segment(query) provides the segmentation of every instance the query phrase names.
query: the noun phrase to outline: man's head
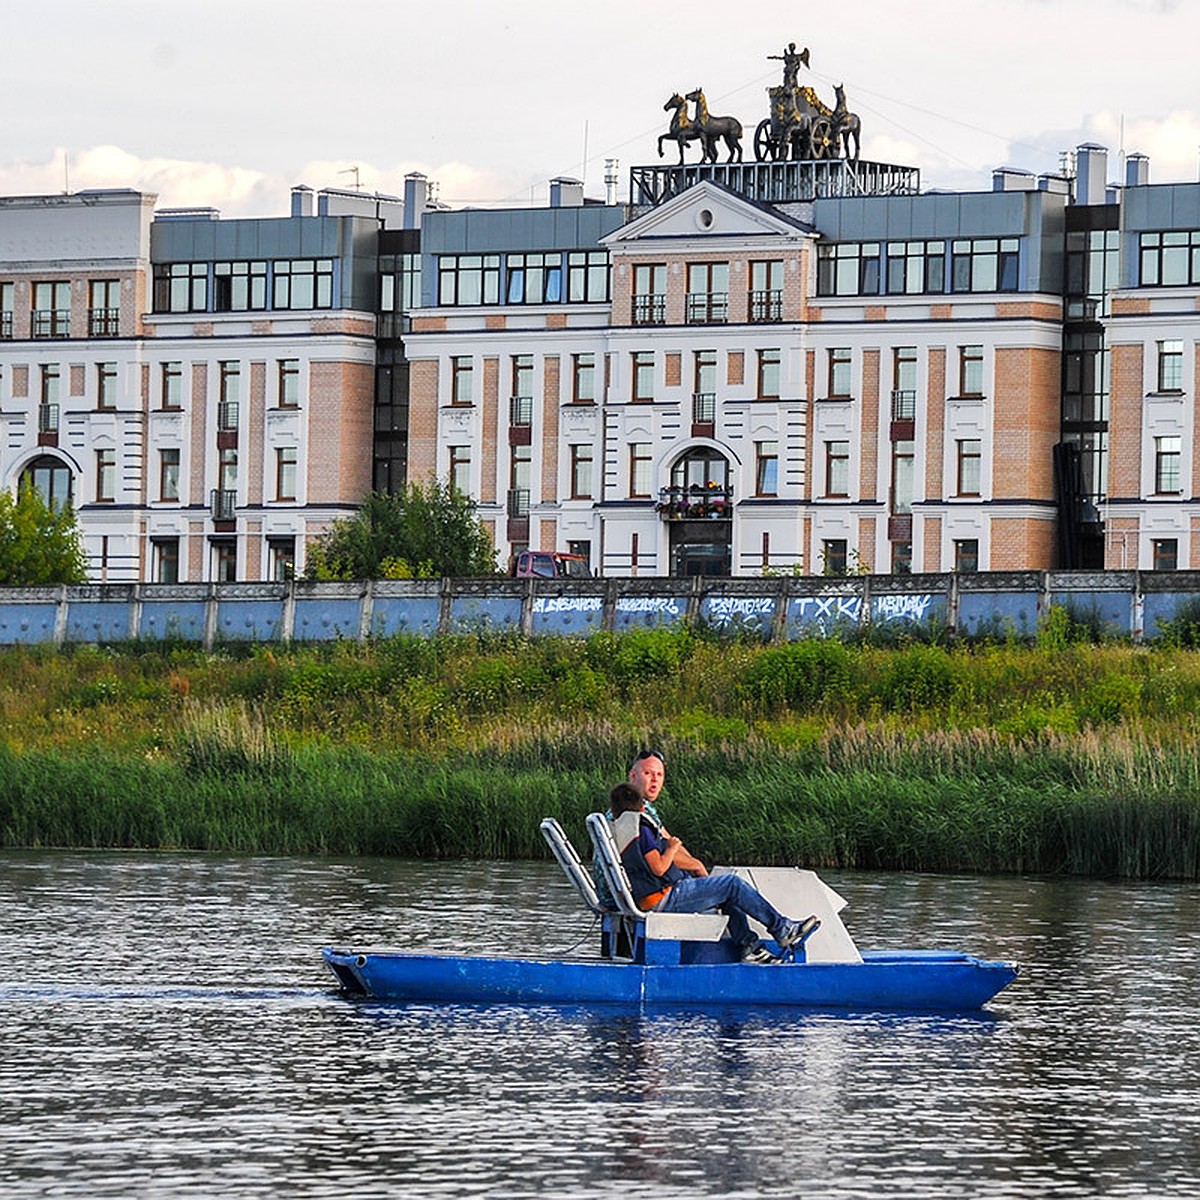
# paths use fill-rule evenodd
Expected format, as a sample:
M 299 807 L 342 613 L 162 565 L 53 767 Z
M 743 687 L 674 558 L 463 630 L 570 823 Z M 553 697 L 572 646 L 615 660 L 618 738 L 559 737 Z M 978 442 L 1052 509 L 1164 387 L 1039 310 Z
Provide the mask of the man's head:
M 645 748 L 639 752 L 632 765 L 629 775 L 629 784 L 645 800 L 653 803 L 662 789 L 665 779 L 665 762 L 660 751 Z
M 627 783 L 622 783 L 613 788 L 610 794 L 610 809 L 614 818 L 619 817 L 624 813 L 629 812 L 641 811 L 644 804 L 644 798 L 634 787 Z

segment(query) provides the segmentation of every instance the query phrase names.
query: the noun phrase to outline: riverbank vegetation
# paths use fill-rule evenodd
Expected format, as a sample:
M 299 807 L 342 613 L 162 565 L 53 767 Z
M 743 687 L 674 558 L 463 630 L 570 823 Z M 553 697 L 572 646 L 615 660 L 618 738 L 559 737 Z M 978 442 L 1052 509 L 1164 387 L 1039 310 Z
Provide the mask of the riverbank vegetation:
M 1038 644 L 856 646 L 821 640 L 769 646 L 670 629 L 567 640 L 488 635 L 297 647 L 230 647 L 211 653 L 189 645 L 0 650 L 0 846 L 154 847 L 253 852 L 510 858 L 542 856 L 538 820 L 555 814 L 582 844 L 584 814 L 601 806 L 638 746 L 662 748 L 669 763 L 664 806 L 673 830 L 709 860 L 951 871 L 1063 872 L 1137 878 L 1200 878 L 1200 771 L 1196 751 L 1200 706 L 1200 653 L 1187 647 L 1079 644 L 1051 622 Z

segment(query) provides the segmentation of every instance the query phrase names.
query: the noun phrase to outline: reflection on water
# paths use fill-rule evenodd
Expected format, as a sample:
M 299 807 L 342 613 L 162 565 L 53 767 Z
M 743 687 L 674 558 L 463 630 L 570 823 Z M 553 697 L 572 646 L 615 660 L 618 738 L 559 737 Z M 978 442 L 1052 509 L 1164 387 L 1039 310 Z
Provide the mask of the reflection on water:
M 982 1014 L 941 1016 L 789 1011 L 399 1006 L 349 1002 L 334 992 L 316 953 L 322 944 L 555 951 L 589 936 L 589 920 L 550 864 L 429 864 L 135 855 L 3 854 L 0 867 L 0 1195 L 143 1196 L 543 1195 L 892 1197 L 1194 1195 L 1200 1109 L 1197 955 L 1200 932 L 1189 887 L 841 873 L 828 879 L 851 903 L 846 920 L 862 947 L 947 947 L 1021 961 L 1024 974 Z

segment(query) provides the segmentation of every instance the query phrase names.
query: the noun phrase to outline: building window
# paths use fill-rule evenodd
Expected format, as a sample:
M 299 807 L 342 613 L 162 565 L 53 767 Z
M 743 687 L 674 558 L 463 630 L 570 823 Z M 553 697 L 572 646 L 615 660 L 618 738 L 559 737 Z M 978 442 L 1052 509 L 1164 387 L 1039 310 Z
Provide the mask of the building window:
M 981 439 L 961 439 L 956 442 L 957 451 L 956 492 L 957 496 L 980 496 L 981 477 L 982 445 Z
M 821 244 L 818 249 L 818 294 L 829 296 L 878 295 L 880 284 L 880 243 Z
M 9 339 L 13 338 L 14 288 L 13 282 L 0 282 L 0 338 Z
M 116 453 L 115 449 L 96 450 L 96 465 L 97 473 L 96 502 L 112 502 L 115 498 L 116 466 Z
M 687 265 L 688 287 L 686 302 L 686 318 L 688 323 L 725 323 L 728 315 L 728 263 L 701 263 Z
M 118 280 L 91 280 L 89 286 L 88 334 L 93 337 L 116 336 L 119 332 L 120 302 L 120 284 Z
M 21 482 L 37 489 L 48 507 L 57 509 L 72 502 L 73 491 L 71 470 L 60 460 L 50 456 L 40 456 L 32 461 L 22 473 Z
M 890 511 L 894 514 L 906 514 L 912 511 L 914 480 L 914 453 L 915 445 L 912 440 L 900 440 L 892 443 L 892 484 L 890 496 Z
M 1015 238 L 1000 239 L 960 239 L 952 242 L 951 266 L 951 291 L 956 292 L 1015 292 L 1018 287 L 1018 259 L 1019 241 Z
M 1184 286 L 1200 283 L 1200 231 L 1181 231 L 1144 233 L 1140 236 L 1140 286 Z
M 778 495 L 778 441 L 761 441 L 756 443 L 755 495 L 762 497 L 771 497 Z
M 235 361 L 222 361 L 218 363 L 219 375 L 219 394 L 217 426 L 219 430 L 226 431 L 237 430 L 239 423 L 240 363 Z
M 154 577 L 157 583 L 174 584 L 179 582 L 179 538 L 159 538 L 153 540 L 154 564 Z
M 895 575 L 910 575 L 912 570 L 912 543 L 908 541 L 900 542 L 891 542 L 891 573 Z
M 154 312 L 207 312 L 208 278 L 208 263 L 175 263 L 156 265 L 154 272 Z
M 298 452 L 297 447 L 276 447 L 276 501 L 295 501 L 297 496 Z
M 852 395 L 852 351 L 848 348 L 831 348 L 828 352 L 828 396 L 832 399 L 849 399 Z
M 959 347 L 959 395 L 965 397 L 975 397 L 984 395 L 984 366 L 982 345 L 965 345 Z
M 631 353 L 632 379 L 632 391 L 631 398 L 633 402 L 652 402 L 654 398 L 655 368 L 654 353 L 649 350 Z
M 757 353 L 757 398 L 764 400 L 778 400 L 781 394 L 781 349 L 759 349 Z
M 633 301 L 632 321 L 636 325 L 657 325 L 664 324 L 666 319 L 666 264 L 639 264 L 634 266 Z
M 511 455 L 510 460 L 508 517 L 528 517 L 530 504 L 532 469 L 532 453 L 530 445 L 515 445 L 510 448 Z
M 273 265 L 274 287 L 274 309 L 310 310 L 333 308 L 333 259 L 297 259 L 276 261 Z
M 778 321 L 782 319 L 782 293 L 783 265 L 782 261 L 755 261 L 750 264 L 749 318 L 751 322 Z
M 595 379 L 595 354 L 575 354 L 572 359 L 572 402 L 577 403 L 594 403 L 596 398 Z
M 444 306 L 475 306 L 483 304 L 498 304 L 500 297 L 500 255 L 443 255 L 438 257 L 438 304 Z
M 278 406 L 283 407 L 293 408 L 299 406 L 300 398 L 300 363 L 298 359 L 284 359 L 278 361 Z
M 593 446 L 589 443 L 584 444 L 573 444 L 569 445 L 570 459 L 570 498 L 574 500 L 589 500 L 593 498 Z
M 848 543 L 846 539 L 823 539 L 821 556 L 823 567 L 823 574 L 827 576 L 842 576 L 847 573 L 848 565 Z
M 216 582 L 234 582 L 237 578 L 237 544 L 235 539 L 215 539 L 211 542 L 213 558 L 213 577 Z
M 630 465 L 630 481 L 629 498 L 649 498 L 651 494 L 652 476 L 652 443 L 629 443 Z
M 1183 377 L 1183 341 L 1178 339 L 1162 340 L 1157 343 L 1157 391 L 1161 393 L 1177 393 L 1182 391 Z
M 449 447 L 449 480 L 452 488 L 463 496 L 468 496 L 470 492 L 470 472 L 471 464 L 470 445 L 454 445 Z
M 1155 437 L 1155 494 L 1178 494 L 1181 490 L 1182 453 L 1182 439 L 1178 436 Z
M 1156 571 L 1173 571 L 1177 569 L 1178 563 L 1178 541 L 1174 538 L 1157 538 L 1152 540 L 1152 569 Z
M 506 259 L 507 288 L 506 295 L 508 304 L 530 304 L 559 303 L 562 299 L 562 253 L 527 253 L 523 254 L 507 254 Z
M 33 286 L 33 309 L 31 315 L 32 337 L 37 338 L 49 338 L 68 337 L 70 333 L 70 283 L 66 281 L 53 282 L 36 282 Z
M 180 495 L 179 489 L 180 483 L 181 451 L 177 448 L 164 448 L 160 452 L 159 499 L 164 502 L 178 502 Z
M 941 241 L 927 242 L 917 241 L 888 243 L 886 249 L 886 289 L 889 294 L 918 294 L 944 291 L 945 244 Z
M 717 352 L 713 350 L 694 351 L 693 360 L 693 423 L 714 424 L 716 416 L 717 373 Z
M 578 251 L 568 253 L 568 302 L 607 302 L 610 297 L 610 257 L 608 251 Z
M 97 364 L 97 407 L 103 409 L 110 409 L 116 407 L 117 395 L 117 364 L 110 362 L 102 362 Z
M 220 312 L 233 311 L 263 310 L 267 308 L 267 265 L 265 261 L 215 262 L 213 269 L 213 309 Z M 311 305 L 299 306 L 284 305 L 280 307 L 315 307 Z
M 961 573 L 972 573 L 979 570 L 979 544 L 977 539 L 960 539 L 954 541 L 954 571 Z
M 591 540 L 579 539 L 581 540 L 569 540 L 567 544 L 567 551 L 569 554 L 576 555 L 583 558 L 586 572 L 590 573 L 591 567 L 591 549 L 592 545 Z
M 451 360 L 451 403 L 455 405 L 468 405 L 472 403 L 473 395 L 473 358 L 469 356 L 453 356 Z
M 181 362 L 163 362 L 161 366 L 161 408 L 166 409 L 178 409 L 182 407 L 183 366 Z
M 42 404 L 58 404 L 60 397 L 60 384 L 61 380 L 60 365 L 56 363 L 47 363 L 40 366 L 40 400 Z
M 910 421 L 915 419 L 918 359 L 916 348 L 911 346 L 893 348 L 893 383 L 891 420 L 896 421 Z
M 236 495 L 238 476 L 238 451 L 234 448 L 226 448 L 219 451 L 218 465 L 220 490 L 232 497 Z
M 532 355 L 516 355 L 511 357 L 511 374 L 512 386 L 510 394 L 510 426 L 525 428 L 532 426 L 534 378 L 534 361 Z
M 825 496 L 831 498 L 846 498 L 849 494 L 850 462 L 850 444 L 848 440 L 830 440 L 825 442 L 825 469 L 826 485 Z
M 270 563 L 271 579 L 277 582 L 287 582 L 295 579 L 295 551 L 296 539 L 292 537 L 273 537 L 268 539 L 268 550 Z

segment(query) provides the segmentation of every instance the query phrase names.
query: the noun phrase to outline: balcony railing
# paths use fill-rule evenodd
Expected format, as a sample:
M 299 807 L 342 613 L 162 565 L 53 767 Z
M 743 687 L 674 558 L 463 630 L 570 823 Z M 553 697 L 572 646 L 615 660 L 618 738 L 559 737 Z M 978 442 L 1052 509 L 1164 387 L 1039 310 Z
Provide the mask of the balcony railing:
M 0 338 L 9 339 L 13 338 L 13 313 L 10 311 L 0 311 Z
M 218 404 L 217 413 L 217 427 L 219 431 L 225 432 L 237 430 L 239 422 L 239 401 L 223 401 Z
M 235 520 L 236 490 L 232 489 L 212 489 L 210 496 L 211 517 L 213 521 L 227 522 Z
M 715 424 L 716 408 L 716 393 L 704 393 L 694 393 L 692 400 L 692 418 L 693 424 Z
M 661 488 L 655 510 L 665 520 L 732 519 L 733 491 L 731 487 L 711 483 L 707 485 L 673 486 Z
M 749 318 L 751 322 L 773 322 L 782 320 L 782 290 L 764 290 L 749 292 Z
M 528 396 L 514 396 L 510 398 L 509 421 L 511 427 L 530 427 L 532 423 L 533 399 Z
M 690 324 L 701 324 L 724 323 L 728 320 L 728 293 L 689 293 L 686 298 L 686 321 Z
M 915 419 L 916 397 L 916 391 L 909 389 L 898 389 L 892 391 L 892 413 L 891 420 L 896 421 L 909 421 Z
M 507 494 L 507 515 L 511 518 L 519 518 L 528 517 L 530 506 L 530 488 L 511 488 Z
M 95 337 L 116 336 L 119 332 L 119 309 L 88 309 L 88 326 L 89 336 Z
M 51 310 L 31 310 L 31 325 L 33 338 L 53 338 L 70 336 L 70 310 L 53 309 Z
M 59 431 L 60 415 L 59 403 L 40 403 L 38 411 L 38 433 L 53 433 Z
M 633 324 L 638 325 L 658 325 L 665 324 L 666 318 L 666 298 L 664 293 L 633 295 Z

